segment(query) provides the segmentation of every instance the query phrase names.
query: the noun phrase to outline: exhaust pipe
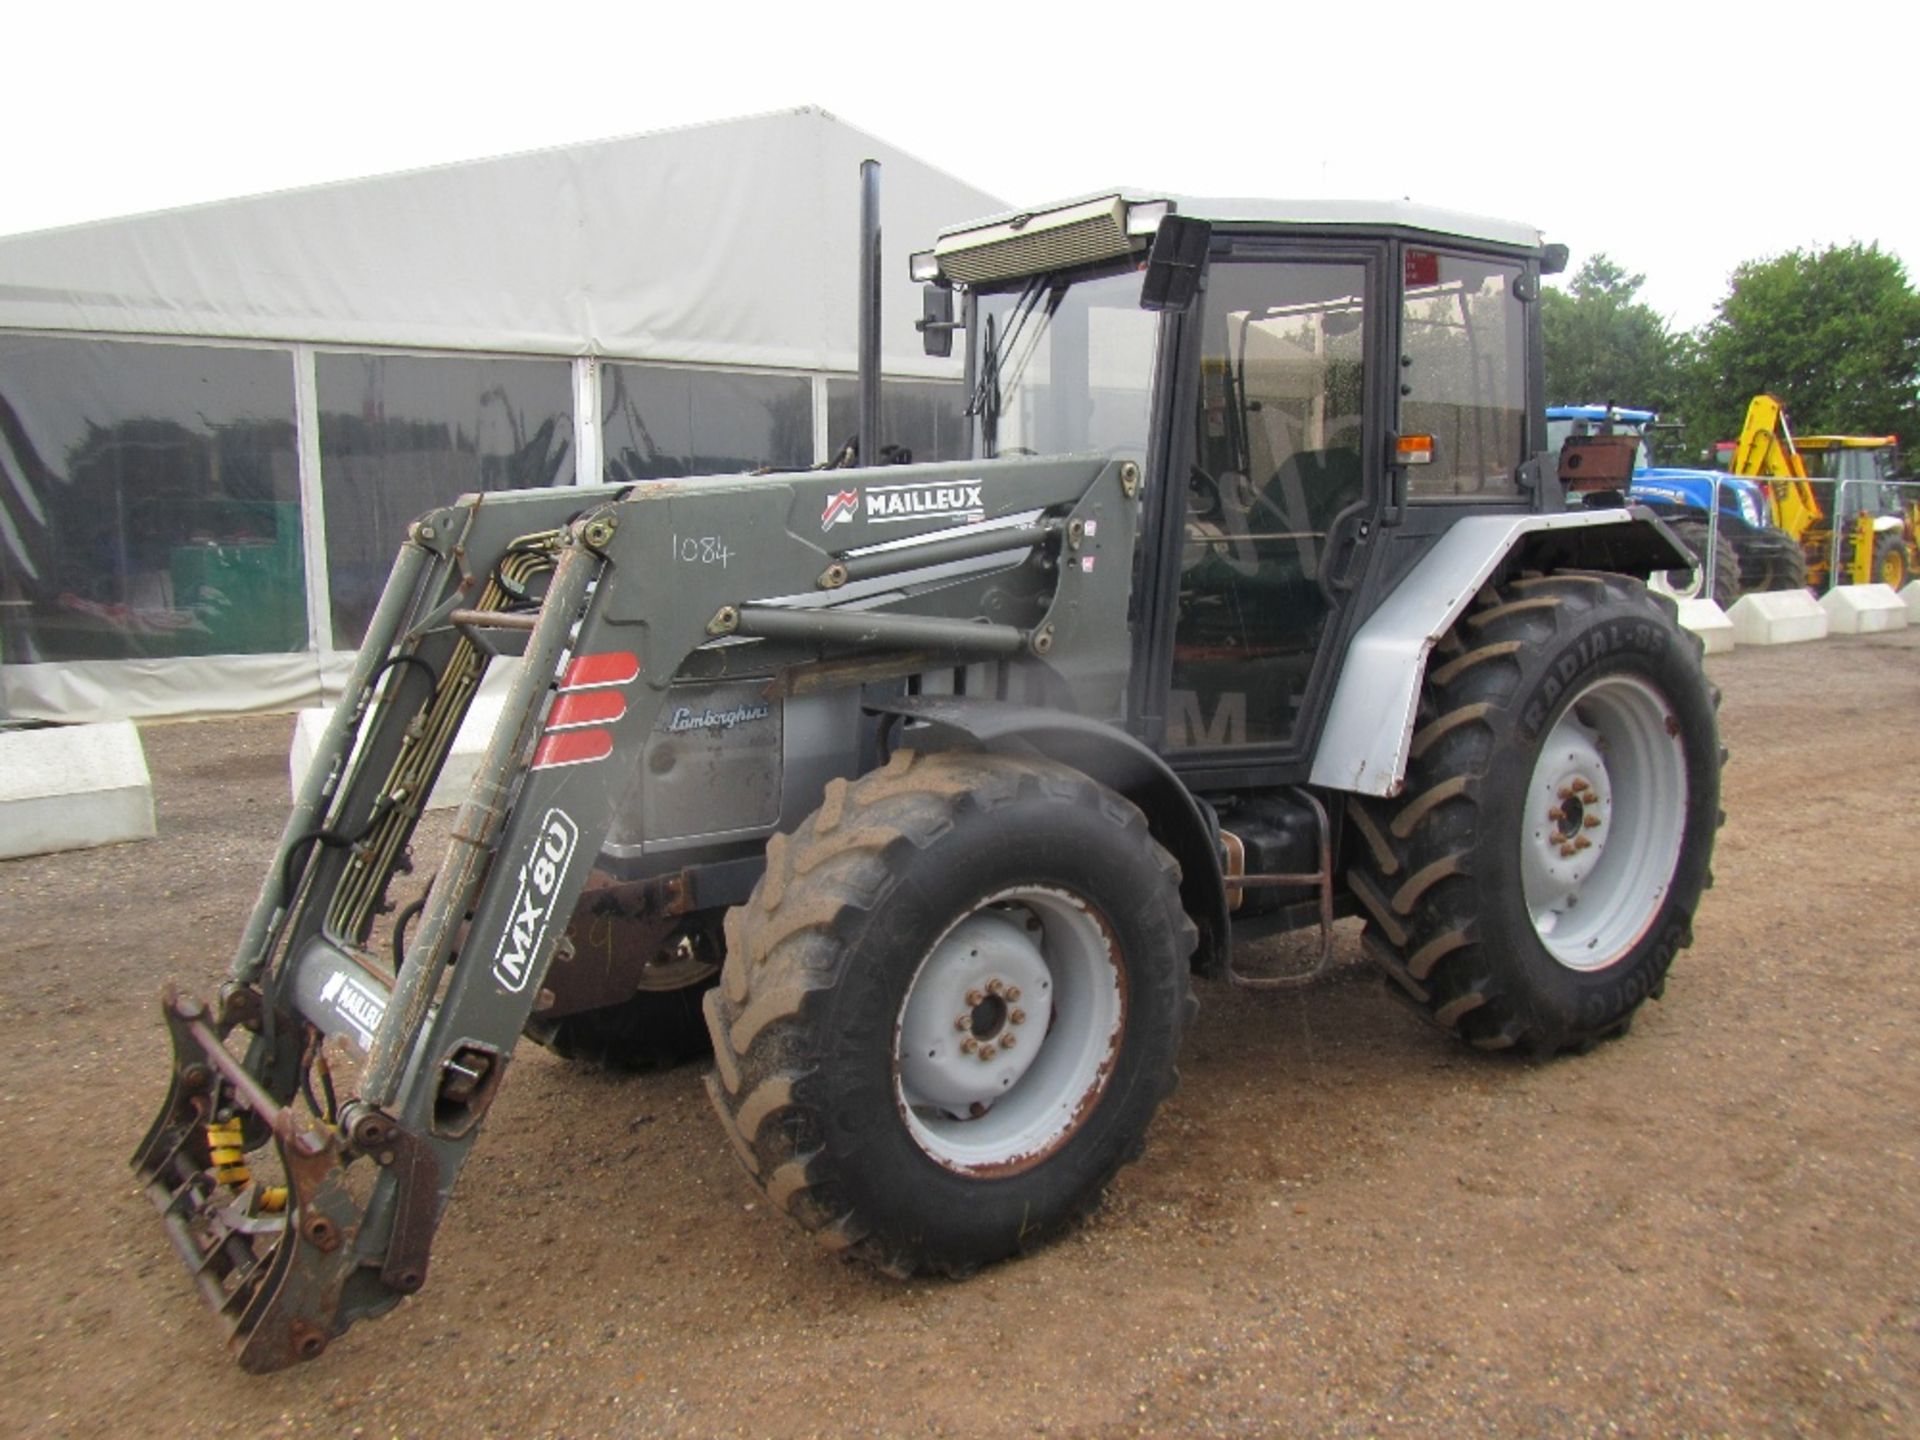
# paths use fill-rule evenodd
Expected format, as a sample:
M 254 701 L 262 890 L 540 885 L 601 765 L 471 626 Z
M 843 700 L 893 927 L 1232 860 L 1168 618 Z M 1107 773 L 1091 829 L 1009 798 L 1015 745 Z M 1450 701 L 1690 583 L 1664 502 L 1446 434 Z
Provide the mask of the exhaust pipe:
M 881 230 L 879 205 L 881 163 L 870 159 L 862 162 L 858 284 L 859 304 L 858 355 L 858 465 L 878 465 L 880 447 L 880 396 Z

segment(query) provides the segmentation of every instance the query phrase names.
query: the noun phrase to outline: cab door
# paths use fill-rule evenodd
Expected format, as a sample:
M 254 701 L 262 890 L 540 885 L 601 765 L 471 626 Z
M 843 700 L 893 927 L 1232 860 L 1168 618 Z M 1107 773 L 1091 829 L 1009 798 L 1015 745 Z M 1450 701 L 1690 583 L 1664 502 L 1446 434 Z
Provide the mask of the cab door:
M 1163 746 L 1198 763 L 1209 753 L 1238 765 L 1253 752 L 1275 760 L 1297 759 L 1315 732 L 1334 678 L 1342 618 L 1373 542 L 1384 467 L 1378 410 L 1385 246 L 1303 246 L 1235 241 L 1215 253 L 1184 342 L 1186 373 L 1197 376 L 1196 397 L 1170 452 L 1187 457 L 1172 483 L 1184 486 Z

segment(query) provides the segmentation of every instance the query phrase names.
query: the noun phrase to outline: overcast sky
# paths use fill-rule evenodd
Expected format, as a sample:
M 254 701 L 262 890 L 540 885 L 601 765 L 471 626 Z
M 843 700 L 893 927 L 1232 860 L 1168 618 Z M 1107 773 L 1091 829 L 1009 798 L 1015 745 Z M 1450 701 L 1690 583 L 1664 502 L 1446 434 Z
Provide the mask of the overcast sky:
M 1920 185 L 1915 185 L 1916 106 L 1905 79 L 1920 33 L 1914 6 L 1841 0 L 1790 9 L 1772 4 L 1496 6 L 1465 0 L 1418 3 L 1072 6 L 1070 18 L 1049 5 L 751 4 L 730 0 L 536 4 L 117 4 L 105 4 L 9 8 L 0 131 L 7 138 L 0 234 L 810 104 L 814 104 L 1018 205 L 1129 183 L 1193 194 L 1411 199 L 1532 222 L 1572 247 L 1574 267 L 1597 250 L 1648 278 L 1642 297 L 1682 328 L 1707 320 L 1740 261 L 1848 240 L 1875 241 L 1920 270 Z

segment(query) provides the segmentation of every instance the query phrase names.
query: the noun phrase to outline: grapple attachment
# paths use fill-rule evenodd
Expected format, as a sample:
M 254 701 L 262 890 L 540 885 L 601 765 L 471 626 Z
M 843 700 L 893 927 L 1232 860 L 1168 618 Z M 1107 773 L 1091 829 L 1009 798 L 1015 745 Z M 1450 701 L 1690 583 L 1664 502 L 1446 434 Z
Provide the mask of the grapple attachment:
M 168 987 L 161 1004 L 173 1047 L 173 1071 L 165 1106 L 133 1157 L 133 1166 L 203 1297 L 226 1324 L 228 1346 L 244 1370 L 264 1373 L 316 1355 L 349 1323 L 340 1314 L 342 1293 L 357 1264 L 355 1250 L 344 1242 L 356 1233 L 362 1215 L 347 1186 L 339 1134 L 330 1126 L 305 1124 L 292 1107 L 280 1105 L 226 1049 L 221 1030 L 199 1003 Z M 271 1145 L 284 1185 L 255 1176 L 246 1155 Z

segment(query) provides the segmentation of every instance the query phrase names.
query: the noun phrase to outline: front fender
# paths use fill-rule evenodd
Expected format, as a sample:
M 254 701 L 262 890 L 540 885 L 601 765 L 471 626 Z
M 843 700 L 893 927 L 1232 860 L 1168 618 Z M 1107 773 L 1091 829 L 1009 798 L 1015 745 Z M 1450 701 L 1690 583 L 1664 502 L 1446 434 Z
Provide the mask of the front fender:
M 897 716 L 932 727 L 950 744 L 956 741 L 995 753 L 1032 755 L 1069 765 L 1132 801 L 1144 812 L 1154 837 L 1181 865 L 1181 901 L 1201 932 L 1195 966 L 1208 971 L 1224 958 L 1229 941 L 1228 910 L 1214 823 L 1162 758 L 1126 732 L 1068 711 L 953 697 L 903 696 L 867 703 L 871 713 Z

